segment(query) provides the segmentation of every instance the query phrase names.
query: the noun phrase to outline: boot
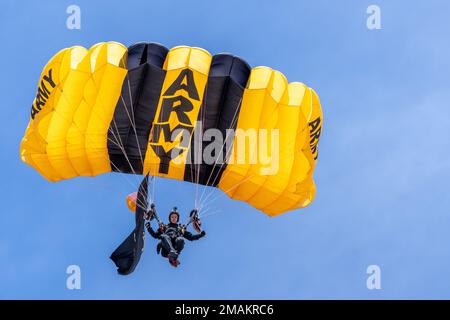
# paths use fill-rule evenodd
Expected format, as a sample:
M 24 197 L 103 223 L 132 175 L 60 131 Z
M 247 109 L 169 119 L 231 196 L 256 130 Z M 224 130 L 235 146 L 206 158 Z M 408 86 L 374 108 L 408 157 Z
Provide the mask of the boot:
M 171 250 L 168 255 L 168 258 L 171 259 L 177 260 L 176 259 L 178 258 L 178 254 L 175 250 Z
M 179 267 L 177 266 L 181 264 L 180 263 L 179 260 L 173 258 L 169 258 L 169 263 L 174 267 Z

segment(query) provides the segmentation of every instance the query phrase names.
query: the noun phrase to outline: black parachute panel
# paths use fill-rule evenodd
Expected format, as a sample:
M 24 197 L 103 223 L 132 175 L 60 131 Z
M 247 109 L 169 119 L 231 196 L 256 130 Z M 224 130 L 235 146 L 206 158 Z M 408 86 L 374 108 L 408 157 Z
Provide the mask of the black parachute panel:
M 163 84 L 166 72 L 163 69 L 163 65 L 169 50 L 165 47 L 159 44 L 153 43 L 138 43 L 128 48 L 127 63 L 128 72 L 122 86 L 121 97 L 118 102 L 108 132 L 108 150 L 111 164 L 113 171 L 142 173 L 142 165 L 148 146 L 148 140 L 158 105 L 159 97 Z M 125 158 L 124 151 L 128 158 Z

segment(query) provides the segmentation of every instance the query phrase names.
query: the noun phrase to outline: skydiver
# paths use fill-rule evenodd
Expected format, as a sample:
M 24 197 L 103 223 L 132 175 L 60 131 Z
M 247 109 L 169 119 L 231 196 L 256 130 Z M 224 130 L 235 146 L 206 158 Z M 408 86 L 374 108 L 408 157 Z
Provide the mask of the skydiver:
M 167 225 L 158 220 L 159 226 L 158 230 L 154 231 L 151 226 L 149 221 L 153 220 L 154 217 L 157 217 L 155 205 L 151 203 L 151 207 L 145 217 L 148 221 L 145 225 L 148 231 L 153 238 L 160 240 L 157 246 L 157 253 L 168 259 L 170 264 L 176 268 L 180 263 L 178 259 L 179 256 L 184 247 L 184 238 L 190 241 L 198 240 L 206 235 L 205 231 L 201 231 L 200 234 L 194 235 L 190 232 L 186 230 L 187 225 L 179 225 L 179 214 L 176 207 L 170 212 L 168 217 L 169 221 Z M 190 217 L 196 216 L 197 212 L 195 209 L 190 212 Z M 199 231 L 198 222 L 194 222 L 195 229 Z

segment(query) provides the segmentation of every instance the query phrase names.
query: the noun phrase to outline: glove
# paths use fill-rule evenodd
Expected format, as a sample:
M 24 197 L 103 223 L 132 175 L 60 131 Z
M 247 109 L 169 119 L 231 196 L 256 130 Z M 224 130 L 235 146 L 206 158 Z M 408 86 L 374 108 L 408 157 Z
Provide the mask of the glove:
M 145 225 L 146 228 L 149 229 L 151 228 L 151 226 L 149 222 L 148 221 Z
M 202 231 L 200 235 L 203 237 L 207 234 L 206 233 L 205 231 Z

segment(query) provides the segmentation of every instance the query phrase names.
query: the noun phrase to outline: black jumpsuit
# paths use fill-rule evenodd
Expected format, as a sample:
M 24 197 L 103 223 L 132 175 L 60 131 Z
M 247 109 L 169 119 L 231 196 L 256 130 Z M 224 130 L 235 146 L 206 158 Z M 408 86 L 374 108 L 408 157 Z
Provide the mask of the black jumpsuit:
M 160 239 L 160 243 L 158 245 L 158 254 L 160 249 L 162 246 L 162 250 L 161 255 L 166 258 L 170 252 L 180 254 L 184 247 L 184 238 L 190 241 L 198 240 L 204 236 L 203 234 L 194 235 L 190 232 L 186 230 L 182 233 L 180 229 L 179 224 L 175 223 L 170 223 L 165 226 L 164 233 L 160 228 L 155 232 L 151 227 L 150 223 L 146 223 L 146 227 L 151 236 L 156 239 Z

